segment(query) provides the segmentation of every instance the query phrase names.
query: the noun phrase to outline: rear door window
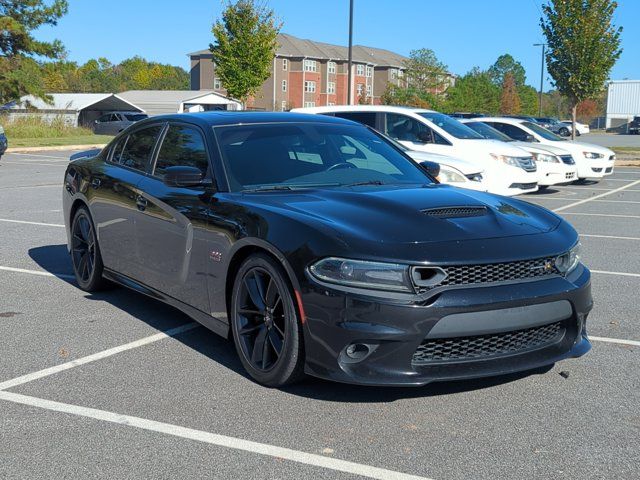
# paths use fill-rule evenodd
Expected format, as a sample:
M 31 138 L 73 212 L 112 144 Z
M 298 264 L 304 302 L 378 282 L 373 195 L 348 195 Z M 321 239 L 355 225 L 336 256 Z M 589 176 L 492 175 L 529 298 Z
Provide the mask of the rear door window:
M 371 127 L 376 129 L 376 112 L 335 112 L 332 114 L 336 117 L 354 121 Z
M 162 125 L 156 125 L 132 132 L 129 136 L 127 140 L 123 146 L 122 151 L 116 161 L 115 154 L 112 161 L 126 167 L 145 172 L 148 169 L 157 139 L 163 127 Z
M 178 125 L 170 125 L 160 148 L 154 174 L 158 176 L 163 176 L 166 168 L 174 166 L 186 166 L 195 167 L 201 170 L 204 176 L 208 170 L 208 159 L 203 135 L 200 131 L 193 127 Z
M 423 144 L 427 143 L 449 145 L 445 139 L 427 125 L 411 117 L 405 115 L 394 113 L 385 113 L 385 133 L 390 137 L 396 140 Z

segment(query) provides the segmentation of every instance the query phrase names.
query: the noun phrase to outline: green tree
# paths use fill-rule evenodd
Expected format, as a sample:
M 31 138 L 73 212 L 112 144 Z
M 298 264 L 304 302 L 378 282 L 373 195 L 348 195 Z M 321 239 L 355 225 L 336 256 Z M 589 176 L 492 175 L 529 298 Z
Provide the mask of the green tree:
M 490 76 L 487 72 L 476 67 L 465 75 L 457 79 L 455 85 L 447 90 L 447 97 L 445 109 L 450 112 L 459 111 L 478 113 L 494 114 L 498 112 L 500 103 L 500 87 L 493 83 Z
M 505 79 L 505 75 L 509 73 L 513 76 L 516 86 L 520 87 L 525 84 L 526 80 L 525 70 L 521 63 L 517 61 L 509 54 L 504 54 L 499 57 L 493 65 L 489 68 L 488 73 L 494 83 L 499 86 L 503 85 Z
M 273 11 L 262 5 L 257 4 L 255 0 L 239 0 L 234 3 L 229 2 L 223 12 L 221 20 L 217 20 L 212 29 L 215 41 L 210 47 L 216 67 L 216 74 L 221 80 L 222 84 L 230 96 L 238 99 L 244 103 L 252 96 L 256 94 L 264 82 L 270 77 L 273 60 L 277 47 L 277 37 L 282 24 L 277 20 Z
M 516 85 L 514 77 L 511 73 L 506 73 L 503 81 L 500 103 L 500 113 L 506 115 L 512 115 L 519 114 L 521 110 L 521 104 Z
M 36 40 L 31 32 L 44 25 L 56 25 L 58 20 L 67 12 L 67 0 L 54 0 L 49 6 L 42 0 L 0 0 L 0 104 L 4 104 L 17 99 L 24 95 L 31 94 L 41 98 L 47 99 L 40 75 L 31 76 L 39 68 L 34 58 L 59 59 L 64 53 L 64 48 L 60 41 L 46 42 Z
M 410 51 L 409 59 L 405 62 L 406 74 L 406 80 L 410 86 L 417 90 L 433 93 L 443 93 L 448 85 L 448 69 L 446 65 L 439 60 L 431 49 L 423 48 Z
M 524 115 L 538 116 L 539 110 L 539 95 L 536 89 L 529 85 L 523 85 L 517 87 L 517 92 L 520 100 L 521 106 L 520 113 Z
M 442 98 L 428 91 L 418 89 L 412 86 L 406 87 L 399 86 L 389 82 L 385 91 L 381 97 L 381 103 L 385 105 L 394 105 L 441 110 L 443 105 Z
M 617 2 L 610 0 L 550 0 L 550 3 L 543 5 L 543 17 L 539 20 L 548 46 L 546 57 L 549 72 L 559 92 L 568 98 L 571 106 L 572 119 L 575 124 L 578 104 L 587 99 L 597 97 L 603 90 L 611 69 L 621 54 L 620 41 L 621 27 L 616 27 L 611 20 L 617 7 Z M 575 125 L 572 130 L 572 138 L 575 138 Z

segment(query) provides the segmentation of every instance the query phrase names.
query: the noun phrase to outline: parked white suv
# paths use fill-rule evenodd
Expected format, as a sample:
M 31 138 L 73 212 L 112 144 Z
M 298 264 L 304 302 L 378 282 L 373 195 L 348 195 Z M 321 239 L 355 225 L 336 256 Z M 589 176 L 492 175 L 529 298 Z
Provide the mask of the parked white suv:
M 502 142 L 487 140 L 473 130 L 447 115 L 435 111 L 402 107 L 360 105 L 358 106 L 341 106 L 302 108 L 291 110 L 299 113 L 322 114 L 341 117 L 362 123 L 378 130 L 401 143 L 411 150 L 434 153 L 459 158 L 475 164 L 484 171 L 484 179 L 489 192 L 505 195 L 513 195 L 537 191 L 538 176 L 532 155 L 521 149 Z
M 495 128 L 513 139 L 544 146 L 549 145 L 558 147 L 571 153 L 577 167 L 579 179 L 593 178 L 598 179 L 613 173 L 615 161 L 615 152 L 602 146 L 585 143 L 571 141 L 561 137 L 545 129 L 539 125 L 524 120 L 500 117 L 482 117 L 478 120 Z
M 571 154 L 567 151 L 552 145 L 543 145 L 530 143 L 514 140 L 500 131 L 481 121 L 483 119 L 480 118 L 476 119 L 465 119 L 460 121 L 486 138 L 496 140 L 507 142 L 525 150 L 532 154 L 536 162 L 538 173 L 538 182 L 539 188 L 545 188 L 552 185 L 570 183 L 578 179 L 577 174 L 577 168 Z

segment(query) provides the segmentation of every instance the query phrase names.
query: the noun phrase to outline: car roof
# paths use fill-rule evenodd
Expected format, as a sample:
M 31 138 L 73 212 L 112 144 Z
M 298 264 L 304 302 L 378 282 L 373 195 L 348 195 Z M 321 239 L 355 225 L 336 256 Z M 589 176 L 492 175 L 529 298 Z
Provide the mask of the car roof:
M 419 113 L 423 112 L 438 113 L 433 110 L 403 106 L 381 105 L 339 105 L 335 106 L 311 107 L 292 109 L 292 112 L 299 113 L 319 113 L 342 112 L 387 112 L 404 113 L 408 112 Z
M 523 119 L 511 117 L 478 117 L 470 120 L 474 120 L 484 122 L 500 122 L 510 124 L 521 124 L 528 121 L 527 119 Z
M 353 125 L 360 125 L 359 123 L 348 120 L 335 117 L 322 116 L 322 117 L 300 113 L 284 112 L 265 112 L 243 111 L 214 111 L 210 112 L 186 113 L 154 116 L 138 123 L 140 124 L 161 121 L 178 121 L 198 124 L 202 126 L 215 126 L 245 124 L 272 123 L 323 123 Z

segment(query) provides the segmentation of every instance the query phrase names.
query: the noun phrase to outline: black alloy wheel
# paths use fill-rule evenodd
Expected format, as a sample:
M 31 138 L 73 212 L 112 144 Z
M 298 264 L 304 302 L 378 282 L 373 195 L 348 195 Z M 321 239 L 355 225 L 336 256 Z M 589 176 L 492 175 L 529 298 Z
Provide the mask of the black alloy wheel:
M 302 332 L 290 288 L 281 267 L 272 259 L 265 255 L 256 255 L 248 258 L 241 266 L 235 280 L 232 298 L 232 331 L 237 351 L 245 368 L 254 379 L 263 384 L 275 387 L 281 386 L 294 382 L 302 376 L 303 359 L 302 350 Z
M 81 289 L 88 291 L 95 291 L 100 289 L 104 284 L 102 277 L 103 265 L 99 250 L 97 238 L 94 226 L 89 213 L 85 207 L 80 207 L 75 213 L 71 229 L 71 252 L 72 262 L 76 280 Z

